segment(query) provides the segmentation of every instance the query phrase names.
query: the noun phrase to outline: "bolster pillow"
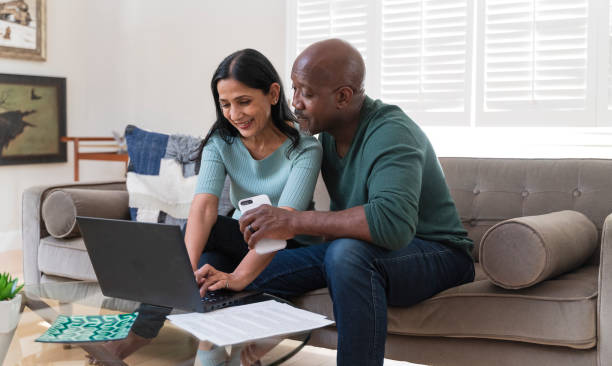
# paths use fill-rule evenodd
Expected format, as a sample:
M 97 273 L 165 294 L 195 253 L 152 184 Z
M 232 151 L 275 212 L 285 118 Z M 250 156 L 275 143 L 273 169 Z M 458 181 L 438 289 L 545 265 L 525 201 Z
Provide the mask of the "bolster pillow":
M 98 217 L 114 219 L 129 219 L 128 192 L 119 190 L 106 190 L 65 188 L 54 191 L 47 196 L 42 205 L 42 217 L 46 228 L 50 235 L 57 238 L 68 238 L 81 235 L 75 220 L 77 216 L 83 216 Z
M 580 266 L 590 257 L 597 246 L 597 230 L 594 224 L 582 213 L 567 210 L 542 215 L 521 217 L 503 221 L 490 228 L 484 235 L 481 241 L 479 259 L 484 272 L 493 283 L 507 289 L 518 289 L 528 287 L 571 270 Z

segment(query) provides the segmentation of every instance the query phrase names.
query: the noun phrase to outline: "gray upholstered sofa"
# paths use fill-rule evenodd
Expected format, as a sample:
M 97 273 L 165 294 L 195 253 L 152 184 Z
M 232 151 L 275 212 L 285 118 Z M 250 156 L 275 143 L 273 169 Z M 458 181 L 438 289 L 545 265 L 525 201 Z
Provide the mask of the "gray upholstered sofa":
M 476 259 L 481 238 L 490 227 L 503 220 L 563 210 L 573 210 L 585 214 L 596 226 L 598 247 L 590 259 L 578 268 L 530 287 L 518 290 L 508 290 L 496 286 L 487 279 L 477 262 L 476 281 L 443 292 L 411 308 L 390 308 L 386 357 L 426 364 L 445 365 L 612 365 L 612 214 L 612 160 L 578 159 L 545 160 L 507 159 L 442 158 L 441 162 L 450 188 L 465 226 L 476 245 Z M 23 195 L 23 225 L 24 271 L 26 283 L 72 279 L 96 280 L 81 238 L 59 239 L 49 237 L 41 220 L 41 203 L 48 193 L 60 186 L 29 188 Z M 310 292 L 294 301 L 306 309 L 333 316 L 331 302 L 326 289 Z M 311 344 L 334 348 L 336 340 L 335 328 L 330 327 L 314 332 Z M 125 190 L 124 182 L 63 185 L 89 189 Z

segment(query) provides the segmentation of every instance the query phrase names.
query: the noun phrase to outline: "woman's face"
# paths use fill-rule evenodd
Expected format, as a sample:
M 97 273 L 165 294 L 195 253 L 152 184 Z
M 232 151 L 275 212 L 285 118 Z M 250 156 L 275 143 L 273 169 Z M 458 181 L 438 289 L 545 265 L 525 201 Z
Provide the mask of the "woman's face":
M 271 116 L 271 106 L 277 103 L 280 89 L 279 84 L 273 82 L 267 95 L 262 90 L 251 88 L 240 82 L 233 79 L 222 79 L 217 84 L 217 89 L 219 96 L 219 103 L 224 116 L 240 133 L 242 137 L 247 138 L 257 135 L 262 131 L 273 126 L 273 122 Z

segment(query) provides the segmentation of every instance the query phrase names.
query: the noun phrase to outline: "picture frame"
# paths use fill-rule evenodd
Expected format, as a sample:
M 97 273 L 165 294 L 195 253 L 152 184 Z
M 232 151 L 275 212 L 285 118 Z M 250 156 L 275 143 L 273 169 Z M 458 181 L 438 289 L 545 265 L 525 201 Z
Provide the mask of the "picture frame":
M 18 58 L 23 59 L 41 61 L 46 61 L 46 0 L 0 0 L 0 57 Z
M 62 77 L 54 77 L 7 74 L 0 74 L 0 165 L 27 164 L 62 162 L 67 162 L 66 144 L 59 139 L 66 134 L 66 79 Z

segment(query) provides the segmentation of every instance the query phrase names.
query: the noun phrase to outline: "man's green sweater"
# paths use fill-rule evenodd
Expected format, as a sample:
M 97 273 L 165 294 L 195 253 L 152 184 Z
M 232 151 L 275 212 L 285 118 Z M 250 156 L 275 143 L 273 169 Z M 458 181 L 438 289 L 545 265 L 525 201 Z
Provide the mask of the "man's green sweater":
M 438 160 L 431 144 L 421 129 L 397 106 L 387 105 L 378 100 L 374 101 L 366 96 L 360 115 L 360 122 L 348 152 L 341 158 L 337 155 L 335 139 L 327 133 L 321 133 L 320 138 L 323 148 L 322 174 L 331 198 L 331 210 L 336 211 L 363 205 L 373 244 L 390 249 L 398 249 L 408 245 L 415 236 L 424 240 L 434 241 L 471 252 L 473 245 L 461 223 Z

